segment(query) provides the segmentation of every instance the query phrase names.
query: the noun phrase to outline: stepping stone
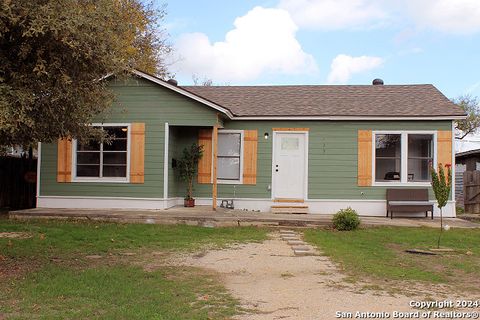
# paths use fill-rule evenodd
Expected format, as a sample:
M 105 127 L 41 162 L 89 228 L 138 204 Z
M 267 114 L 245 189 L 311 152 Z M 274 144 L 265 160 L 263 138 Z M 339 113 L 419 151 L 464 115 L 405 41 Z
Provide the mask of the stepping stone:
M 283 238 L 284 237 L 300 237 L 296 234 L 281 234 L 280 236 Z
M 300 241 L 302 240 L 298 237 L 290 236 L 286 236 L 281 238 L 286 241 L 291 240 L 295 240 Z
M 282 238 L 300 238 L 298 235 L 294 234 L 283 234 L 279 236 Z
M 310 251 L 310 248 L 304 245 L 305 246 L 294 246 L 291 248 L 295 251 Z
M 305 243 L 303 241 L 299 240 L 288 240 L 287 243 L 289 245 L 304 245 Z
M 279 236 L 284 237 L 299 237 L 299 235 L 297 234 L 282 234 Z
M 286 229 L 282 229 L 281 228 L 280 233 L 293 233 L 296 231 Z
M 293 231 L 281 231 L 280 234 L 283 235 L 296 235 L 297 233 Z
M 90 259 L 99 259 L 103 258 L 102 256 L 98 255 L 89 255 L 85 256 L 85 258 Z
M 136 253 L 130 252 L 123 252 L 125 253 L 120 253 L 120 255 L 125 256 L 132 256 L 136 255 Z
M 297 256 L 309 256 L 314 254 L 309 250 L 308 251 L 304 250 L 294 250 L 294 254 Z

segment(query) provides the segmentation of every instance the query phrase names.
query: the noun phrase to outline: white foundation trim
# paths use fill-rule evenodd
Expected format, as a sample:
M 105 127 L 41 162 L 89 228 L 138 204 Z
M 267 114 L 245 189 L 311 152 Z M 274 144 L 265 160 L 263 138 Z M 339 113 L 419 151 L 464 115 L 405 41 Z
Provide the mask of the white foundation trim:
M 98 209 L 155 209 L 160 210 L 183 204 L 183 198 L 140 198 L 108 197 L 91 197 L 43 196 L 38 198 L 39 207 L 46 208 L 75 208 Z M 350 207 L 357 211 L 360 216 L 373 216 L 384 217 L 386 214 L 386 200 L 336 199 L 308 199 L 302 205 L 308 205 L 310 214 L 333 214 L 342 209 Z M 269 212 L 271 208 L 275 204 L 272 199 L 260 198 L 236 198 L 234 202 L 235 209 L 265 212 Z M 449 201 L 443 210 L 443 217 L 455 217 L 455 201 Z M 212 198 L 196 198 L 196 205 L 205 206 L 210 206 L 212 202 Z M 439 210 L 434 204 L 434 216 L 439 217 Z M 225 197 L 217 199 L 219 205 L 222 199 L 232 199 Z M 406 214 L 397 213 L 393 216 L 401 216 Z M 419 218 L 426 213 L 418 213 Z M 299 203 L 291 203 L 292 207 Z
M 37 207 L 42 208 L 71 208 L 94 209 L 165 209 L 165 203 L 164 199 L 158 198 L 126 198 L 104 197 L 66 197 L 68 196 L 60 197 L 53 196 L 49 197 L 43 196 L 38 198 L 38 203 Z

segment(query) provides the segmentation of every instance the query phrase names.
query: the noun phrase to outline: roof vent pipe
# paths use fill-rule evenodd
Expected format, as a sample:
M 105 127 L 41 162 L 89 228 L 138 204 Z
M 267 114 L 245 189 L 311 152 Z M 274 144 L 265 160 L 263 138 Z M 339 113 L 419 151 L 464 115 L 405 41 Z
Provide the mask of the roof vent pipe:
M 167 82 L 172 85 L 177 86 L 178 84 L 177 80 L 176 80 L 172 78 L 173 79 L 169 79 Z
M 377 78 L 372 81 L 372 85 L 384 85 L 384 81 L 381 79 Z

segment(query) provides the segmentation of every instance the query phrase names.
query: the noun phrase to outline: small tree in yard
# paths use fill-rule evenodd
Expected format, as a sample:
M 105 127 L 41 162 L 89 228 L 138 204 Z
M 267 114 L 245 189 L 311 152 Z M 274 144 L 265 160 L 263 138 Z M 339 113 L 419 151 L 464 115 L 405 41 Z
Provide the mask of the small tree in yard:
M 190 146 L 191 147 L 183 149 L 183 154 L 181 159 L 177 162 L 178 168 L 178 173 L 181 178 L 186 184 L 186 192 L 185 201 L 193 201 L 193 180 L 197 172 L 198 163 L 200 159 L 203 155 L 203 147 L 195 143 Z
M 437 243 L 437 248 L 441 247 L 440 246 L 440 242 L 443 230 L 443 214 L 442 209 L 447 203 L 450 193 L 452 180 L 451 165 L 446 163 L 445 167 L 447 170 L 447 177 L 445 174 L 442 164 L 439 164 L 438 173 L 431 165 L 432 187 L 437 201 L 437 205 L 440 210 L 440 232 Z

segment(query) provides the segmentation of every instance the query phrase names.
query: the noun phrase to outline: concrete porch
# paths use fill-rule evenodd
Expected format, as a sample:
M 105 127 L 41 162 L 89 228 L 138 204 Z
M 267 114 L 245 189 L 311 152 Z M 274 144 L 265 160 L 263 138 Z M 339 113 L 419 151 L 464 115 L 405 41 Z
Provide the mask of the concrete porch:
M 9 212 L 9 219 L 38 219 L 42 218 L 53 219 L 73 219 L 128 223 L 165 224 L 183 224 L 210 227 L 237 226 L 254 226 L 277 227 L 285 226 L 294 227 L 325 227 L 331 225 L 332 215 L 279 214 L 254 212 L 248 211 L 218 209 L 214 212 L 210 206 L 199 206 L 192 208 L 186 208 L 178 206 L 165 210 L 82 209 L 39 208 Z M 361 216 L 362 225 L 370 227 L 375 226 L 431 227 L 439 227 L 439 219 L 421 218 L 397 218 L 393 219 L 382 217 L 369 217 Z M 479 228 L 480 224 L 456 218 L 444 218 L 444 223 L 453 228 Z

